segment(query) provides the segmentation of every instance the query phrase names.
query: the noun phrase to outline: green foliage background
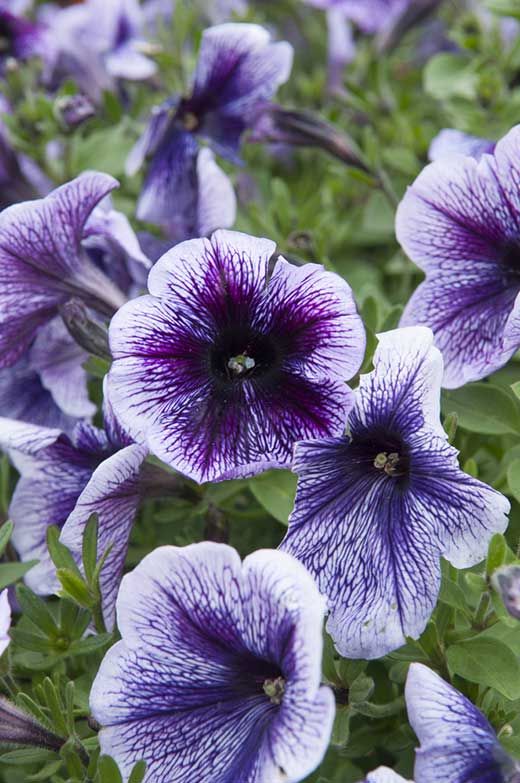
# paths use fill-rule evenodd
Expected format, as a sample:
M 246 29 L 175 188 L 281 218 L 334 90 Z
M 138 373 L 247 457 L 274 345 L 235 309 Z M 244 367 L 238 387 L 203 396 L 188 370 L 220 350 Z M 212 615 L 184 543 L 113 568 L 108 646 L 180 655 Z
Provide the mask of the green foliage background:
M 369 336 L 363 371 L 369 371 L 376 333 L 396 326 L 402 307 L 422 276 L 400 250 L 393 235 L 396 202 L 426 163 L 429 141 L 446 126 L 497 139 L 520 119 L 520 39 L 510 47 L 502 45 L 498 16 L 488 29 L 456 2 L 445 2 L 435 27 L 444 31 L 445 50 L 427 55 L 424 30 L 412 30 L 391 53 L 379 55 L 373 39 L 360 40 L 356 61 L 346 69 L 343 94 L 331 95 L 326 92 L 326 33 L 324 15 L 296 0 L 252 2 L 246 20 L 264 24 L 295 44 L 296 56 L 291 79 L 278 95 L 281 105 L 317 113 L 358 148 L 375 177 L 317 150 L 246 144 L 242 170 L 222 162 L 238 188 L 240 202 L 237 229 L 276 240 L 280 252 L 290 258 L 319 261 L 344 276 L 353 287 Z M 511 522 L 505 537 L 494 536 L 487 563 L 462 573 L 443 563 L 443 582 L 438 606 L 422 637 L 380 660 L 369 663 L 340 659 L 327 638 L 323 677 L 336 688 L 340 702 L 330 752 L 309 783 L 354 783 L 380 764 L 387 764 L 411 779 L 415 739 L 406 719 L 402 688 L 410 661 L 424 661 L 454 683 L 486 713 L 508 751 L 520 757 L 520 622 L 509 617 L 490 585 L 490 576 L 499 565 L 516 560 L 520 538 L 520 363 L 517 357 L 490 379 L 442 394 L 443 417 L 464 469 L 508 495 L 512 502 Z M 62 569 L 64 596 L 43 602 L 21 585 L 18 590 L 21 613 L 12 632 L 12 644 L 1 660 L 0 689 L 69 741 L 60 752 L 8 748 L 0 756 L 1 783 L 85 781 L 118 783 L 121 777 L 111 759 L 98 760 L 95 727 L 88 723 L 88 693 L 102 656 L 114 639 L 108 634 L 82 637 L 97 603 L 95 579 L 85 584 L 56 545 L 54 554 Z M 89 168 L 109 172 L 122 181 L 114 203 L 140 228 L 133 215 L 141 181 L 124 175 L 124 163 L 151 107 L 188 86 L 205 17 L 204 4 L 178 2 L 172 25 L 159 29 L 156 59 L 161 69 L 153 87 L 125 84 L 125 100 L 106 93 L 99 114 L 71 133 L 61 125 L 56 98 L 76 92 L 74 83 L 66 83 L 54 99 L 39 88 L 37 62 L 9 71 L 5 88 L 15 112 L 5 118 L 15 147 L 35 158 L 58 185 Z M 221 534 L 244 555 L 260 547 L 276 547 L 283 537 L 295 490 L 295 476 L 279 470 L 248 480 L 192 487 L 191 500 L 148 501 L 134 527 L 127 568 L 135 566 L 147 552 L 162 544 L 184 544 Z M 26 567 L 14 562 L 6 524 L 0 529 L 0 588 L 21 578 Z M 0 513 L 5 521 L 16 475 L 4 457 L 0 473 Z M 99 402 L 103 362 L 92 361 L 92 397 Z M 520 17 L 517 1 L 493 0 L 487 6 Z M 63 144 L 63 156 L 50 159 L 46 145 L 57 138 Z M 96 562 L 95 524 L 85 554 Z M 131 783 L 138 783 L 143 771 L 137 768 Z

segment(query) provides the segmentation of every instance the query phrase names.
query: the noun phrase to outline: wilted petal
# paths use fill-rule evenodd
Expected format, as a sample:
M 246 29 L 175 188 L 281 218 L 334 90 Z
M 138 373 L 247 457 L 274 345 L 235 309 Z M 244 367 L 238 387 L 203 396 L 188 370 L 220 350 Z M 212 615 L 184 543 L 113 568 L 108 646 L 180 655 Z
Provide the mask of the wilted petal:
M 141 446 L 131 445 L 122 449 L 106 459 L 96 468 L 87 484 L 79 496 L 73 510 L 67 518 L 61 533 L 61 540 L 80 560 L 84 533 L 90 516 L 95 512 L 98 516 L 98 559 L 111 547 L 100 576 L 100 587 L 102 599 L 102 609 L 106 627 L 111 630 L 114 624 L 115 608 L 115 601 L 126 557 L 129 536 L 134 522 L 140 498 L 138 479 L 141 466 L 147 454 L 147 450 Z
M 477 780 L 483 783 L 500 783 L 507 780 L 503 767 L 509 763 L 507 757 L 501 747 L 492 728 L 484 716 L 470 701 L 431 670 L 421 664 L 413 663 L 410 668 L 406 685 L 406 698 L 409 720 L 421 744 L 416 753 L 415 778 L 422 783 L 464 783 Z

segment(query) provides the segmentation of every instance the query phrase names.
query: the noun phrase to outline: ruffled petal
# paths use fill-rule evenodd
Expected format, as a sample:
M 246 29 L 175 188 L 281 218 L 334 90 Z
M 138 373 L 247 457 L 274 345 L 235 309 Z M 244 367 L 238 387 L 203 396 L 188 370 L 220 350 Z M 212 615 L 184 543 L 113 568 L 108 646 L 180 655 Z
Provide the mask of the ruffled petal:
M 504 780 L 502 765 L 507 758 L 486 718 L 470 701 L 431 670 L 421 664 L 415 663 L 410 666 L 406 687 L 406 698 L 409 720 L 421 744 L 416 753 L 415 778 L 422 783 L 463 783 L 474 780 L 484 783 L 495 783 Z
M 96 469 L 78 498 L 74 508 L 66 520 L 60 537 L 62 541 L 80 561 L 85 528 L 92 513 L 96 513 L 98 517 L 98 558 L 111 548 L 100 575 L 100 588 L 102 600 L 102 609 L 106 627 L 111 631 L 114 625 L 115 602 L 127 553 L 128 542 L 140 499 L 139 484 L 139 473 L 143 462 L 147 455 L 147 450 L 141 446 L 131 444 L 106 459 Z

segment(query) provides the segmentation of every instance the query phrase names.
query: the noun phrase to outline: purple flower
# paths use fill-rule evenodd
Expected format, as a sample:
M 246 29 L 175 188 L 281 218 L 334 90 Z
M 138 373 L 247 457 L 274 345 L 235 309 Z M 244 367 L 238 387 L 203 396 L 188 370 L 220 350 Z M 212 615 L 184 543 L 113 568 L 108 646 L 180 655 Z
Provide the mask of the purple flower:
M 52 594 L 58 588 L 54 568 L 46 547 L 46 532 L 49 525 L 63 526 L 68 520 L 69 535 L 64 539 L 80 560 L 82 534 L 70 537 L 70 531 L 81 531 L 92 512 L 99 514 L 99 535 L 98 548 L 100 556 L 110 543 L 114 545 L 101 575 L 101 588 L 105 621 L 108 627 L 112 626 L 115 596 L 122 571 L 128 538 L 140 498 L 139 473 L 147 452 L 143 447 L 131 443 L 116 422 L 108 405 L 105 409 L 105 430 L 99 430 L 86 423 L 77 423 L 70 437 L 59 431 L 0 418 L 0 444 L 9 451 L 12 459 L 21 476 L 12 498 L 9 513 L 14 525 L 12 541 L 22 560 L 39 559 L 39 563 L 27 573 L 25 580 L 34 591 L 42 595 Z
M 117 601 L 117 619 L 122 638 L 107 654 L 94 681 L 90 699 L 93 717 L 104 726 L 99 734 L 102 752 L 114 756 L 125 776 L 142 757 L 147 763 L 147 780 L 157 783 L 186 783 L 209 780 L 224 783 L 295 783 L 305 778 L 320 762 L 328 745 L 335 709 L 331 689 L 320 686 L 321 672 L 323 602 L 311 577 L 300 564 L 285 554 L 268 550 L 258 551 L 241 562 L 235 550 L 225 545 L 205 542 L 184 547 L 162 547 L 149 554 L 132 573 L 124 577 Z
M 233 227 L 236 217 L 236 196 L 230 179 L 218 165 L 211 150 L 207 148 L 199 149 L 196 142 L 191 135 L 183 133 L 181 143 L 168 146 L 164 156 L 158 155 L 153 158 L 148 172 L 147 183 L 140 196 L 137 209 L 137 218 L 160 226 L 173 243 L 210 234 L 217 229 Z M 134 162 L 139 167 L 142 162 L 134 155 L 127 166 L 128 173 L 135 171 Z M 172 195 L 175 191 L 175 199 L 172 203 Z
M 87 305 L 105 316 L 111 315 L 127 298 L 89 257 L 81 242 L 93 233 L 88 221 L 97 203 L 118 184 L 112 177 L 99 173 L 86 173 L 57 189 L 43 199 L 14 205 L 4 210 L 0 216 L 0 367 L 12 366 L 26 352 L 40 328 L 56 316 L 61 305 L 74 296 L 81 298 Z
M 146 20 L 137 0 L 87 0 L 81 4 L 62 9 L 46 6 L 41 15 L 47 27 L 47 37 L 51 50 L 44 77 L 48 83 L 55 84 L 65 77 L 73 77 L 82 91 L 95 101 L 100 100 L 103 90 L 114 90 L 119 79 L 144 80 L 155 74 L 157 65 L 144 54 L 148 47 L 140 36 Z
M 4 589 L 0 594 L 0 656 L 4 653 L 10 642 L 9 632 L 11 624 L 11 608 L 8 595 L 8 590 Z
M 414 662 L 410 667 L 406 685 L 406 698 L 409 720 L 421 744 L 416 753 L 415 778 L 422 783 L 468 783 L 475 781 L 482 783 L 520 783 L 520 767 L 505 753 L 487 719 L 469 700 L 424 665 Z
M 32 57 L 45 55 L 45 45 L 44 30 L 42 26 L 25 18 L 21 15 L 21 11 L 3 1 L 0 4 L 0 36 L 2 40 L 2 51 L 0 57 L 0 71 L 2 71 L 6 59 L 10 57 L 20 60 L 26 60 Z
M 346 18 L 353 22 L 366 34 L 374 34 L 387 27 L 411 4 L 411 0 L 305 0 L 308 4 L 324 10 L 340 10 Z
M 501 597 L 505 607 L 508 613 L 517 619 L 520 619 L 520 565 L 506 565 L 496 570 L 493 575 L 492 579 L 493 585 Z
M 377 658 L 402 645 L 406 636 L 419 637 L 435 607 L 440 581 L 440 560 L 441 555 L 460 568 L 472 565 L 484 558 L 491 535 L 506 528 L 509 502 L 499 493 L 460 470 L 455 449 L 450 446 L 439 420 L 440 385 L 443 371 L 441 354 L 433 345 L 433 336 L 427 328 L 398 329 L 381 335 L 374 359 L 374 371 L 361 377 L 355 405 L 348 422 L 348 436 L 298 443 L 295 452 L 294 469 L 299 475 L 295 506 L 282 548 L 297 557 L 315 575 L 320 591 L 327 596 L 329 609 L 328 630 L 341 654 L 353 658 Z
M 381 767 L 373 772 L 369 773 L 365 780 L 361 783 L 410 783 L 393 771 L 385 767 Z
M 349 286 L 338 276 L 313 263 L 297 268 L 280 257 L 269 275 L 269 261 L 275 251 L 275 243 L 236 232 L 218 231 L 209 239 L 189 240 L 171 249 L 154 265 L 148 280 L 149 294 L 126 304 L 112 320 L 109 332 L 113 363 L 109 373 L 109 388 L 116 413 L 134 439 L 146 441 L 151 451 L 180 472 L 200 482 L 255 474 L 266 468 L 289 465 L 295 440 L 342 433 L 352 394 L 345 382 L 357 372 L 364 354 L 365 336 Z
M 518 125 L 498 142 L 493 155 L 483 155 L 479 161 L 467 156 L 454 156 L 436 161 L 425 168 L 407 192 L 398 209 L 396 225 L 397 237 L 406 253 L 426 274 L 426 279 L 414 293 L 404 311 L 401 325 L 426 324 L 434 331 L 436 344 L 443 353 L 445 364 L 444 387 L 454 388 L 488 375 L 504 365 L 520 346 L 520 202 L 518 193 L 520 130 Z
M 203 33 L 192 91 L 188 97 L 170 99 L 155 109 L 147 129 L 129 157 L 128 173 L 135 172 L 148 156 L 151 160 L 137 210 L 138 218 L 163 225 L 178 221 L 195 220 L 200 189 L 200 165 L 208 166 L 208 158 L 201 163 L 197 159 L 198 137 L 208 141 L 217 153 L 237 162 L 241 138 L 245 130 L 251 127 L 259 111 L 274 94 L 279 85 L 288 79 L 292 62 L 292 48 L 287 42 L 271 43 L 268 31 L 257 25 L 228 23 L 210 28 Z M 219 228 L 228 227 L 229 213 L 234 214 L 234 205 L 227 205 L 220 220 Z M 224 173 L 220 172 L 220 198 L 230 199 L 229 185 L 223 186 Z M 212 177 L 218 176 L 214 162 Z
M 492 154 L 495 149 L 496 143 L 488 139 L 477 137 L 451 128 L 447 128 L 440 131 L 432 141 L 429 148 L 428 155 L 430 161 L 435 161 L 441 158 L 455 154 L 461 154 L 471 156 L 478 160 L 485 154 Z

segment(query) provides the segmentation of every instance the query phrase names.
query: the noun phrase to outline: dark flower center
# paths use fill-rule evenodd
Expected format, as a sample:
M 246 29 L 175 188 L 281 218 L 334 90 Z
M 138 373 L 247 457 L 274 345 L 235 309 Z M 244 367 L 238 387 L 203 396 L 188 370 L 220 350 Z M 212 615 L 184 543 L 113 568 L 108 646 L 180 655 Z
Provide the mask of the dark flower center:
M 270 337 L 253 331 L 231 330 L 222 333 L 213 345 L 210 355 L 210 360 L 212 372 L 217 378 L 234 382 L 261 376 L 276 369 L 279 360 L 277 351 Z
M 410 470 L 410 459 L 408 446 L 398 434 L 380 429 L 374 429 L 353 434 L 350 447 L 351 453 L 356 463 L 368 473 L 373 471 L 400 484 L 407 482 Z
M 518 283 L 520 276 L 520 242 L 511 240 L 504 245 L 502 256 L 502 264 L 509 279 Z

